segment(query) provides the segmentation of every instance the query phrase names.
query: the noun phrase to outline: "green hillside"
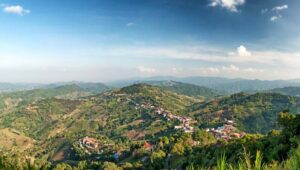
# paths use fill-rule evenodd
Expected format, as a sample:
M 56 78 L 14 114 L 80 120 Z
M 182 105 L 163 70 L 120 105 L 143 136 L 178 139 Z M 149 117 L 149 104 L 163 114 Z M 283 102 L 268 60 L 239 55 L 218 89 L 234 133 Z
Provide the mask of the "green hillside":
M 100 93 L 108 90 L 111 88 L 106 85 L 102 83 L 100 83 L 94 82 L 96 83 L 90 82 L 84 82 L 72 81 L 70 82 L 66 82 L 56 83 L 41 85 L 40 88 L 47 89 L 51 89 L 59 87 L 66 86 L 75 85 L 81 88 L 82 90 L 95 93 Z
M 13 155 L 19 153 L 28 157 L 17 156 L 19 162 L 34 158 L 36 166 L 40 167 L 81 166 L 85 169 L 102 169 L 106 166 L 127 169 L 140 169 L 144 167 L 152 167 L 149 169 L 174 169 L 180 167 L 186 168 L 194 162 L 195 166 L 208 167 L 214 167 L 217 162 L 216 158 L 224 151 L 234 152 L 235 154 L 229 157 L 229 163 L 235 163 L 239 161 L 238 155 L 242 154 L 243 144 L 253 155 L 255 150 L 260 150 L 265 154 L 270 156 L 264 160 L 268 163 L 273 160 L 283 161 L 275 156 L 279 152 L 286 153 L 294 149 L 293 142 L 282 143 L 283 137 L 273 139 L 272 135 L 281 133 L 276 131 L 271 132 L 268 136 L 254 134 L 261 133 L 266 134 L 273 129 L 283 128 L 277 122 L 279 113 L 284 110 L 289 110 L 293 113 L 299 113 L 300 99 L 276 93 L 262 93 L 252 94 L 240 93 L 229 96 L 217 97 L 210 101 L 205 102 L 197 97 L 193 97 L 158 86 L 154 86 L 146 84 L 136 84 L 94 95 L 77 98 L 68 94 L 83 90 L 75 85 L 58 87 L 53 89 L 45 89 L 12 93 L 9 100 L 4 100 L 8 104 L 0 114 L 0 133 L 3 137 L 0 141 L 0 159 L 4 160 L 5 166 L 0 162 L 0 168 L 8 166 L 10 162 L 15 160 L 1 157 L 1 151 L 5 155 Z M 233 138 L 228 141 L 203 130 L 208 127 L 222 127 L 226 120 L 234 120 L 236 129 L 231 135 L 238 133 L 244 135 L 240 138 Z M 264 150 L 262 146 L 267 146 L 268 141 L 272 147 L 268 150 Z M 285 148 L 273 149 L 276 145 L 285 145 Z M 180 129 L 181 126 L 191 128 L 193 130 Z M 289 158 L 286 154 L 284 159 Z M 243 132 L 254 133 L 249 134 Z
M 130 86 L 120 89 L 119 93 L 123 93 L 136 96 L 138 100 L 142 99 L 141 100 L 145 99 L 150 100 L 154 103 L 158 105 L 162 105 L 168 109 L 168 110 L 175 111 L 177 110 L 177 113 L 180 113 L 180 109 L 184 109 L 185 107 L 190 105 L 200 100 L 187 96 L 179 94 L 166 90 L 153 86 L 145 84 L 136 84 L 131 86 Z
M 247 132 L 256 133 L 266 133 L 273 129 L 277 129 L 278 127 L 276 123 L 277 115 L 280 112 L 284 110 L 290 110 L 295 113 L 299 113 L 300 104 L 300 100 L 297 98 L 275 93 L 258 93 L 254 94 L 238 93 L 225 98 L 217 99 L 213 101 L 203 104 L 204 103 L 196 104 L 188 109 L 188 111 L 190 114 L 195 116 L 202 126 L 213 126 L 217 125 L 226 120 L 234 120 L 239 128 Z
M 167 90 L 180 94 L 197 98 L 206 99 L 211 99 L 214 97 L 227 94 L 225 93 L 227 92 L 223 92 L 211 89 L 203 86 L 199 86 L 191 84 L 184 83 L 172 81 L 150 81 L 152 82 L 147 82 L 147 84 L 151 84 L 159 87 L 162 89 Z
M 51 160 L 60 161 L 70 159 L 77 159 L 73 153 L 70 157 L 61 156 L 58 158 L 57 154 L 66 152 L 78 145 L 78 140 L 86 136 L 90 136 L 97 139 L 101 139 L 104 144 L 109 144 L 115 147 L 113 150 L 128 150 L 136 142 L 140 142 L 146 140 L 153 140 L 167 133 L 173 132 L 174 126 L 179 122 L 175 120 L 168 120 L 155 112 L 158 108 L 162 108 L 171 112 L 177 115 L 183 114 L 186 107 L 191 105 L 199 100 L 160 89 L 156 87 L 144 84 L 137 84 L 135 85 L 93 96 L 74 100 L 67 99 L 49 98 L 33 101 L 29 104 L 22 102 L 17 107 L 0 118 L 0 129 L 10 128 L 21 132 L 32 139 L 39 141 L 28 152 L 34 155 L 43 155 Z M 112 148 L 106 150 L 106 154 L 110 153 Z M 78 155 L 82 149 L 77 149 Z M 51 97 L 43 94 L 43 97 Z
M 282 88 L 278 88 L 267 91 L 267 92 L 278 93 L 286 95 L 300 97 L 300 87 L 286 87 Z
M 93 86 L 92 87 L 88 86 L 84 86 L 83 88 L 75 84 L 70 84 L 72 85 L 65 85 L 52 88 L 45 88 L 29 90 L 13 92 L 0 93 L 0 109 L 3 109 L 9 107 L 9 105 L 18 104 L 18 103 L 23 104 L 28 104 L 34 101 L 40 100 L 43 99 L 55 97 L 58 98 L 71 99 L 75 99 L 81 97 L 89 96 L 94 94 L 98 94 L 93 90 L 91 90 Z

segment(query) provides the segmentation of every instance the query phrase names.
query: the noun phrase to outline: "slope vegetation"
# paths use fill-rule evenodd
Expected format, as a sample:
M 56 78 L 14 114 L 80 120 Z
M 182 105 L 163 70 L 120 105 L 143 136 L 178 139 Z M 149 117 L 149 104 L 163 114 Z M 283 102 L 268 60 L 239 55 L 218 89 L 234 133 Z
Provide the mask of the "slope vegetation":
M 278 113 L 284 110 L 290 110 L 295 113 L 299 113 L 300 103 L 299 98 L 284 95 L 276 93 L 259 93 L 253 94 L 239 93 L 227 97 L 214 100 L 214 101 L 203 104 L 196 104 L 188 109 L 188 112 L 195 116 L 202 126 L 214 126 L 226 120 L 234 120 L 239 128 L 247 132 L 256 133 L 266 133 L 273 129 L 277 129 L 278 127 L 276 121 Z

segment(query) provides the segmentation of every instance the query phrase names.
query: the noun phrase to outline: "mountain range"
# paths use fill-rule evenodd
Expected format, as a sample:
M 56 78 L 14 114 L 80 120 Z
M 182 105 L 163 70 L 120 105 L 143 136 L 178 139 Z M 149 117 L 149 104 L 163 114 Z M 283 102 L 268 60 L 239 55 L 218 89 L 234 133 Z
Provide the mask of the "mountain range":
M 137 83 L 149 82 L 154 81 L 173 81 L 191 84 L 195 85 L 200 86 L 208 87 L 216 90 L 230 93 L 247 92 L 254 92 L 273 89 L 276 88 L 281 88 L 289 86 L 296 86 L 296 87 L 300 86 L 300 82 L 298 79 L 288 80 L 259 80 L 241 79 L 239 78 L 233 79 L 217 77 L 181 77 L 183 78 L 177 77 L 172 77 L 166 76 L 168 77 L 158 77 L 140 78 L 128 80 L 118 81 L 106 83 L 110 86 L 115 87 L 121 87 L 131 85 Z

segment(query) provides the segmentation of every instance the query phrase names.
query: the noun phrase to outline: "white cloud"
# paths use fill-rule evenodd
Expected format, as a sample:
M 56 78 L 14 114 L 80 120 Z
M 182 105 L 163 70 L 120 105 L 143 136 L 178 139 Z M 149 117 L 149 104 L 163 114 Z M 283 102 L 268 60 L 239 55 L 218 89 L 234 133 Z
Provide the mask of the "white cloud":
M 237 54 L 241 57 L 250 57 L 252 55 L 251 52 L 249 52 L 245 46 L 242 45 L 238 47 L 237 50 Z
M 128 27 L 131 27 L 136 25 L 136 23 L 132 22 L 130 22 L 126 24 Z
M 241 6 L 241 5 L 245 4 L 246 0 L 211 0 L 211 3 L 209 5 L 213 7 L 220 6 L 227 9 L 232 12 L 238 12 L 237 6 Z
M 240 70 L 240 68 L 232 64 L 231 65 L 227 67 L 228 66 L 223 66 L 222 69 L 222 71 L 232 72 L 236 72 Z
M 143 73 L 152 74 L 157 72 L 157 70 L 153 68 L 143 67 L 145 66 L 140 66 L 137 68 L 140 73 Z
M 189 71 L 187 75 L 193 75 L 197 76 L 198 75 L 213 76 L 217 76 L 236 77 L 249 77 L 247 78 L 254 77 L 258 78 L 258 75 L 262 75 L 266 73 L 266 70 L 257 68 L 249 67 L 243 68 L 245 67 L 239 67 L 233 64 L 229 64 L 231 65 L 216 67 L 206 67 L 194 69 L 191 71 Z
M 235 52 L 230 52 L 225 49 L 215 49 L 205 45 L 195 46 L 187 46 L 189 47 L 183 46 L 166 47 L 136 46 L 126 46 L 109 48 L 107 47 L 98 49 L 99 55 L 107 57 L 107 56 L 114 57 L 123 57 L 144 58 L 150 58 L 154 60 L 163 58 L 168 59 L 175 59 L 182 60 L 214 62 L 233 63 L 252 63 L 271 65 L 280 65 L 300 67 L 300 52 L 288 52 L 263 50 L 257 51 L 253 50 L 249 52 L 246 47 L 241 46 L 237 48 Z M 102 52 L 105 51 L 105 53 Z
M 5 5 L 3 9 L 4 12 L 18 15 L 22 16 L 26 14 L 30 13 L 30 10 L 24 9 L 22 6 L 18 5 L 13 6 Z
M 275 15 L 277 16 L 272 16 L 270 19 L 271 23 L 272 22 L 278 21 L 277 20 L 282 18 L 282 16 L 280 15 Z
M 288 9 L 288 5 L 284 4 L 286 5 L 278 6 L 275 7 L 271 10 L 274 11 L 278 12 L 283 10 Z
M 268 11 L 267 7 L 266 9 L 262 9 L 261 12 L 262 15 L 268 12 Z
M 265 70 L 253 68 L 247 68 L 243 70 L 247 73 L 261 73 Z
M 281 16 L 280 11 L 282 11 L 288 9 L 288 5 L 283 5 L 281 6 L 277 6 L 272 9 L 272 11 L 276 12 L 276 14 L 271 17 L 270 20 L 272 22 L 274 22 L 282 18 L 282 14 Z
M 206 68 L 201 68 L 200 71 L 201 73 L 211 75 L 216 75 L 220 73 L 221 72 L 219 68 L 213 67 L 210 67 Z

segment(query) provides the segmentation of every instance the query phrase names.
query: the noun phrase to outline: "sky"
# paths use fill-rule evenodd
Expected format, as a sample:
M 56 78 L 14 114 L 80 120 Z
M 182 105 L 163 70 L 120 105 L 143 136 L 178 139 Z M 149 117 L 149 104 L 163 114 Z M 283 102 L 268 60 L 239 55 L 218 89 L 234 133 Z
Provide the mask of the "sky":
M 63 81 L 81 81 L 104 82 L 135 77 L 172 76 L 182 77 L 191 76 L 206 76 L 257 79 L 287 79 L 300 78 L 300 1 L 296 0 L 49 0 L 45 1 L 35 0 L 0 0 L 0 82 L 32 82 L 45 83 Z

